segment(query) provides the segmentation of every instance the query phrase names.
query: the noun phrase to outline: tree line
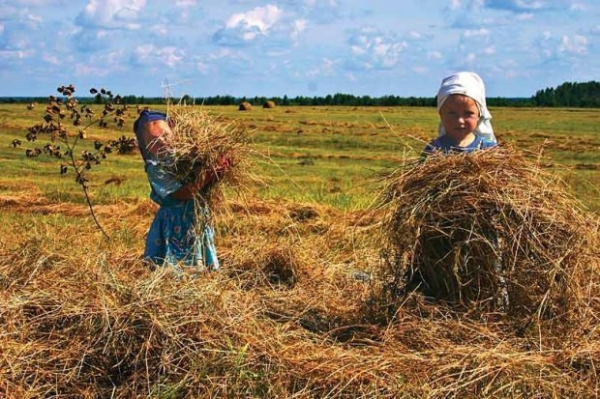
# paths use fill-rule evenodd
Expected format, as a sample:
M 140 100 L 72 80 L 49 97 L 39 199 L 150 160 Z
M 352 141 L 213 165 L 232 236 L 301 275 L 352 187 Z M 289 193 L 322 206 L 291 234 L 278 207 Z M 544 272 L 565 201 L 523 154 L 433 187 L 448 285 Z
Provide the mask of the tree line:
M 594 81 L 583 83 L 566 82 L 555 88 L 548 88 L 537 91 L 533 98 L 535 106 L 550 107 L 577 107 L 596 108 L 600 107 L 600 82 Z
M 248 102 L 259 107 L 267 101 L 272 101 L 281 106 L 419 106 L 436 107 L 436 97 L 406 97 L 391 95 L 376 97 L 338 93 L 333 95 L 308 97 L 304 96 L 289 97 L 285 95 L 281 97 L 266 97 L 262 96 L 248 97 L 236 97 L 229 95 L 222 95 L 202 97 L 194 97 L 186 95 L 179 99 L 171 99 L 172 102 L 179 102 L 187 104 L 220 105 L 238 105 L 242 102 Z M 578 83 L 566 82 L 555 88 L 548 88 L 537 91 L 535 95 L 529 98 L 490 97 L 486 99 L 489 106 L 537 107 L 600 107 L 600 82 L 593 81 L 584 83 Z M 165 97 L 150 97 L 130 95 L 120 96 L 120 104 L 145 104 L 150 105 L 166 103 Z M 22 103 L 37 102 L 42 103 L 47 101 L 47 97 L 0 97 L 0 103 Z M 78 101 L 83 104 L 102 101 L 94 97 L 77 97 Z

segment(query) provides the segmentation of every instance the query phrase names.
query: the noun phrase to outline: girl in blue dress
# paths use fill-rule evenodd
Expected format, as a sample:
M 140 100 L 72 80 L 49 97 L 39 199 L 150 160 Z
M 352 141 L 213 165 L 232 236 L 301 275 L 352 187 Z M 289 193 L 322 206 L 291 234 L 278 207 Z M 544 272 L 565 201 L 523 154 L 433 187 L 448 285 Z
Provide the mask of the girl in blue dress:
M 217 179 L 229 166 L 226 158 L 221 162 L 216 173 L 197 177 L 195 182 L 184 184 L 176 179 L 165 167 L 170 161 L 168 151 L 164 151 L 165 143 L 160 139 L 163 135 L 171 132 L 167 115 L 159 112 L 144 110 L 134 124 L 134 129 L 145 165 L 145 169 L 151 188 L 150 198 L 160 206 L 147 235 L 144 255 L 144 259 L 152 264 L 159 265 L 169 264 L 179 269 L 180 265 L 198 267 L 213 271 L 219 269 L 219 263 L 214 242 L 214 229 L 208 224 L 197 223 L 198 214 L 208 216 L 209 209 L 199 209 L 194 197 L 203 187 Z

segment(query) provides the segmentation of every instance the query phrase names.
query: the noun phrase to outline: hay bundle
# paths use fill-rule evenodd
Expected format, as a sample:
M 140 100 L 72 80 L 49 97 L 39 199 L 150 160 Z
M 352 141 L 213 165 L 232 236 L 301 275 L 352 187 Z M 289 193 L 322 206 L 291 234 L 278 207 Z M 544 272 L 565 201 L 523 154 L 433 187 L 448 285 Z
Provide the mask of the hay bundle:
M 263 108 L 266 108 L 271 109 L 276 107 L 276 105 L 274 101 L 267 101 L 263 104 Z
M 238 109 L 240 111 L 248 111 L 252 110 L 252 104 L 251 104 L 248 102 L 241 102 Z
M 388 208 L 383 228 L 387 239 L 386 249 L 388 287 L 387 294 L 395 298 L 418 288 L 425 296 L 442 300 L 470 312 L 501 312 L 525 327 L 534 319 L 569 319 L 585 299 L 582 288 L 593 247 L 589 239 L 591 230 L 576 203 L 552 178 L 511 148 L 497 148 L 492 150 L 463 155 L 447 156 L 434 154 L 410 170 L 398 170 L 388 177 L 387 186 L 381 197 L 382 204 Z
M 168 159 L 167 168 L 175 175 L 177 180 L 185 184 L 191 183 L 201 176 L 208 179 L 212 175 L 219 174 L 220 179 L 212 179 L 198 194 L 197 198 L 204 204 L 212 205 L 223 183 L 235 188 L 239 188 L 248 172 L 248 161 L 246 156 L 248 151 L 248 137 L 243 126 L 234 122 L 224 123 L 213 116 L 206 111 L 187 107 L 170 107 L 169 112 L 169 117 L 172 122 L 172 133 L 162 138 L 164 142 L 164 156 Z M 226 157 L 230 163 L 230 168 L 219 173 L 220 165 Z

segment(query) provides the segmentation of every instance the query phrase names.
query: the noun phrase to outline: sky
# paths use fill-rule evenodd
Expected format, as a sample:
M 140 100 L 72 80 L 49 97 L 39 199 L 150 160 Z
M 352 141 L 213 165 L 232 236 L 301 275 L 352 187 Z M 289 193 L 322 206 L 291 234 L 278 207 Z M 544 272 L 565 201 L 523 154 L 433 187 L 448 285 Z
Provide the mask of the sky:
M 321 96 L 338 93 L 375 96 L 389 95 L 433 97 L 443 77 L 458 71 L 474 71 L 484 79 L 489 97 L 531 97 L 538 90 L 568 82 L 586 82 L 600 79 L 600 0 L 283 0 L 279 1 L 227 0 L 0 0 L 0 96 L 47 96 L 55 93 L 58 86 L 74 84 L 79 95 L 85 95 L 91 87 L 103 87 L 121 95 L 168 96 L 175 98 L 185 95 L 196 97 L 220 95 L 247 96 Z

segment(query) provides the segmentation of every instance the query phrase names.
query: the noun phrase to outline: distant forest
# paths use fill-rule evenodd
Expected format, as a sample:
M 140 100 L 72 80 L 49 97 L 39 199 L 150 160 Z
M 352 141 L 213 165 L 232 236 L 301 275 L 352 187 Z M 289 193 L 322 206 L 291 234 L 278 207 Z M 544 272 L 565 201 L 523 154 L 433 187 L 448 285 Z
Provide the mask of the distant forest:
M 290 97 L 286 96 L 280 97 L 236 97 L 228 95 L 203 97 L 193 97 L 186 95 L 179 99 L 172 99 L 190 104 L 219 105 L 238 105 L 243 102 L 248 102 L 255 106 L 261 106 L 268 101 L 273 101 L 276 105 L 289 106 L 429 106 L 434 107 L 436 103 L 436 97 L 404 97 L 392 95 L 378 97 L 364 96 L 359 96 L 338 93 L 333 95 L 309 97 L 302 96 Z M 584 83 L 578 83 L 566 82 L 555 88 L 548 88 L 537 91 L 535 95 L 529 98 L 513 98 L 495 97 L 487 98 L 488 106 L 543 107 L 573 107 L 600 108 L 600 82 L 591 81 Z M 129 95 L 119 97 L 121 104 L 163 104 L 166 99 L 162 97 L 150 97 Z M 47 97 L 0 97 L 0 103 L 23 103 L 36 102 L 43 103 L 47 101 Z M 78 97 L 79 103 L 87 103 L 102 102 L 103 98 L 99 97 Z

